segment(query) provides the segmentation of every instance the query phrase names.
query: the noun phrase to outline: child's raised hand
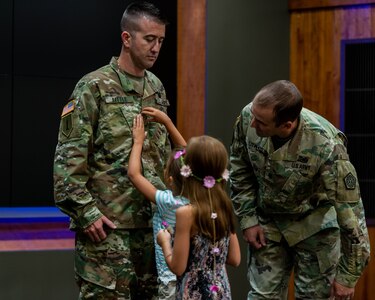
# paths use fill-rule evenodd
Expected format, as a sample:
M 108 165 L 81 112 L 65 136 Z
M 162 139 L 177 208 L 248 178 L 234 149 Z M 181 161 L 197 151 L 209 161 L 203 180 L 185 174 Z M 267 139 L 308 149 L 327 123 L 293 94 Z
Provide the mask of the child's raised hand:
M 144 114 L 151 117 L 149 120 L 161 123 L 165 125 L 170 119 L 167 114 L 166 114 L 158 109 L 157 109 L 153 107 L 144 107 L 142 110 L 142 114 Z
M 139 114 L 134 118 L 133 123 L 133 137 L 134 143 L 139 143 L 143 144 L 146 134 L 144 129 L 144 125 L 143 116 L 140 114 Z

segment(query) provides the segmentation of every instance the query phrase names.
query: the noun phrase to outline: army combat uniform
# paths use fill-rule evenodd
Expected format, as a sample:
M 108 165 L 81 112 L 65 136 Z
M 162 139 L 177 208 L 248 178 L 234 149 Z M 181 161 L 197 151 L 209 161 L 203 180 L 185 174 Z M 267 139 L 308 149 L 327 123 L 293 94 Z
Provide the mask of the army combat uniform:
M 152 106 L 166 113 L 169 105 L 163 86 L 159 79 L 147 70 L 143 79 L 125 73 L 119 69 L 115 56 L 109 64 L 85 76 L 77 83 L 70 100 L 63 110 L 55 156 L 54 171 L 55 204 L 71 218 L 71 229 L 76 231 L 75 269 L 78 282 L 81 287 L 81 296 L 96 294 L 95 299 L 151 299 L 153 294 L 157 294 L 156 272 L 152 228 L 152 219 L 153 207 L 134 187 L 127 176 L 128 162 L 132 145 L 132 127 L 135 116 L 140 113 L 143 107 Z M 170 143 L 165 125 L 145 120 L 145 128 L 147 135 L 143 148 L 142 159 L 144 175 L 157 188 L 163 190 L 165 186 L 162 180 L 164 168 L 170 152 Z M 114 231 L 105 226 L 108 236 L 102 243 L 93 243 L 82 230 L 104 215 L 118 227 Z M 97 291 L 92 292 L 91 282 Z
M 253 117 L 250 102 L 242 111 L 236 122 L 230 152 L 231 171 L 230 179 L 233 203 L 242 230 L 259 224 L 265 232 L 267 245 L 257 250 L 249 247 L 248 260 L 248 274 L 250 285 L 249 299 L 286 299 L 290 272 L 294 266 L 296 299 L 328 299 L 333 279 L 345 286 L 354 287 L 369 259 L 370 249 L 365 217 L 356 172 L 349 160 L 345 145 L 346 141 L 345 135 L 322 117 L 306 109 L 302 109 L 297 130 L 293 138 L 275 150 L 271 137 L 258 137 L 255 129 L 250 126 Z

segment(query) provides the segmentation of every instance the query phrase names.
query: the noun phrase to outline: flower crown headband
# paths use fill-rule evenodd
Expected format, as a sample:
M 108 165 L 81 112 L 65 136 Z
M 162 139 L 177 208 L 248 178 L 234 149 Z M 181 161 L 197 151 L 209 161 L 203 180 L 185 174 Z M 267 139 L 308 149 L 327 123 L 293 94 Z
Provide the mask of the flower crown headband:
M 209 175 L 204 177 L 203 179 L 193 174 L 191 169 L 189 165 L 185 164 L 183 156 L 186 152 L 185 148 L 184 150 L 177 151 L 174 156 L 174 160 L 179 159 L 181 163 L 180 175 L 187 178 L 191 176 L 200 181 L 203 181 L 203 186 L 208 189 L 209 200 L 211 209 L 211 218 L 213 225 L 213 247 L 210 254 L 213 254 L 213 281 L 209 288 L 210 292 L 215 295 L 220 291 L 220 284 L 216 277 L 216 256 L 220 254 L 220 250 L 218 247 L 218 243 L 216 240 L 216 230 L 215 221 L 217 217 L 217 213 L 213 209 L 212 201 L 211 196 L 210 189 L 217 183 L 221 182 L 223 179 L 227 181 L 229 178 L 229 172 L 226 168 L 224 171 L 221 178 L 216 179 L 212 176 Z
M 204 177 L 203 179 L 193 174 L 189 165 L 185 164 L 184 156 L 187 150 L 183 149 L 184 150 L 177 151 L 175 155 L 174 154 L 174 159 L 179 159 L 181 163 L 180 175 L 187 178 L 191 176 L 200 181 L 203 181 L 203 186 L 208 189 L 208 197 L 210 202 L 211 212 L 211 217 L 213 229 L 212 246 L 211 254 L 213 255 L 212 278 L 212 283 L 209 288 L 211 293 L 216 295 L 221 291 L 220 284 L 216 277 L 216 256 L 220 254 L 220 250 L 218 247 L 218 241 L 216 241 L 216 230 L 215 221 L 217 217 L 217 213 L 213 209 L 210 189 L 217 183 L 221 182 L 224 178 L 227 182 L 229 178 L 229 172 L 226 168 L 221 176 L 221 177 L 216 179 L 215 177 L 209 175 Z
M 183 155 L 186 154 L 186 150 L 184 149 L 176 152 L 174 156 L 174 160 L 179 159 L 181 163 L 181 166 L 180 173 L 184 178 L 193 177 L 198 180 L 203 182 L 203 186 L 209 189 L 213 187 L 215 184 L 221 182 L 224 178 L 224 180 L 228 181 L 229 177 L 229 173 L 228 169 L 225 169 L 221 177 L 217 179 L 216 179 L 212 176 L 209 175 L 204 177 L 203 179 L 193 174 L 191 169 L 189 165 L 185 164 L 184 160 Z

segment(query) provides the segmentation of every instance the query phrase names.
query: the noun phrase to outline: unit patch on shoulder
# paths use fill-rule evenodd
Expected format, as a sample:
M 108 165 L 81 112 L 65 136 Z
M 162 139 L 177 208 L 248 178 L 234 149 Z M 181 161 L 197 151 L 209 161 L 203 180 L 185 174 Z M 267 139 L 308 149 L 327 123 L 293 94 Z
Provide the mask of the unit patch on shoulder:
M 67 103 L 64 107 L 62 112 L 61 117 L 63 117 L 70 113 L 70 112 L 74 111 L 75 107 L 75 103 L 74 100 L 71 100 L 71 101 Z
M 344 177 L 344 181 L 346 188 L 346 189 L 350 190 L 354 190 L 356 186 L 356 177 L 350 172 Z

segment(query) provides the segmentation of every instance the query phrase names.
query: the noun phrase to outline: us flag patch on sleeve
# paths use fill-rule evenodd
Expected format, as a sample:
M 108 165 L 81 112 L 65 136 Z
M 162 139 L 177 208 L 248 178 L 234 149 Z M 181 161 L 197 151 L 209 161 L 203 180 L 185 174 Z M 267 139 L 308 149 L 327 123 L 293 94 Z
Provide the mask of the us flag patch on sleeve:
M 61 115 L 62 117 L 73 111 L 74 111 L 75 107 L 75 103 L 73 99 L 72 101 L 68 102 L 64 107 Z

